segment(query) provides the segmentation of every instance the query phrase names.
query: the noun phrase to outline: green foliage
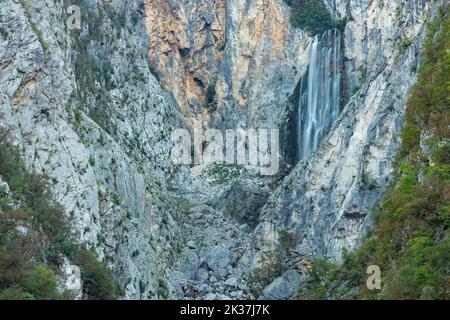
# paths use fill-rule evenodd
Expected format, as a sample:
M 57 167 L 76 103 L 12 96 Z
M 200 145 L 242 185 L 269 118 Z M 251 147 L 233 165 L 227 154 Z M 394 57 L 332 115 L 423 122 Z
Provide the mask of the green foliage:
M 207 89 L 207 96 L 206 94 L 208 104 L 212 104 L 214 101 L 214 100 L 216 93 L 216 89 L 215 84 L 210 84 Z
M 264 254 L 262 261 L 264 263 L 259 267 L 255 269 L 248 275 L 247 280 L 248 285 L 252 293 L 255 297 L 259 297 L 262 293 L 265 287 L 266 287 L 276 278 L 282 275 L 286 271 L 286 267 L 284 261 L 284 253 L 276 252 L 268 252 Z
M 20 288 L 6 288 L 8 289 L 0 290 L 0 300 L 34 300 L 34 297 L 28 292 L 27 292 Z
M 412 44 L 412 40 L 410 38 L 406 37 L 404 38 L 403 38 L 400 44 L 400 52 L 403 53 L 405 52 L 408 47 Z
M 424 56 L 417 83 L 412 89 L 406 112 L 406 123 L 401 135 L 402 143 L 396 162 L 396 180 L 385 194 L 382 202 L 375 211 L 375 227 L 372 233 L 357 251 L 345 256 L 343 265 L 339 266 L 325 261 L 316 262 L 308 288 L 305 292 L 300 292 L 300 298 L 331 298 L 396 299 L 450 299 L 450 157 L 449 129 L 450 69 L 450 16 L 447 4 L 440 11 L 440 16 L 428 26 L 429 33 L 425 43 Z M 382 273 L 382 289 L 369 291 L 365 284 L 366 279 L 365 268 L 370 265 L 378 265 Z M 429 139 L 423 142 L 428 148 L 421 148 L 420 138 L 422 133 L 427 133 Z
M 169 290 L 166 283 L 163 279 L 159 279 L 158 282 L 157 295 L 162 299 L 167 299 L 169 295 Z
M 7 29 L 3 27 L 0 27 L 0 36 L 5 39 L 8 37 L 8 33 L 9 33 Z
M 79 265 L 81 270 L 81 275 L 83 283 L 83 292 L 85 297 L 90 300 L 110 300 L 115 298 L 118 292 L 116 283 L 112 273 L 108 267 L 103 263 L 96 259 L 95 255 L 90 251 L 85 248 L 80 248 L 71 256 L 71 260 L 75 265 Z
M 402 8 L 399 6 L 397 6 L 395 10 L 395 13 L 394 14 L 395 18 L 399 18 L 401 16 L 402 12 Z
M 90 167 L 94 167 L 96 162 L 95 163 L 95 158 L 91 155 L 89 159 L 89 164 L 92 166 Z
M 336 28 L 341 29 L 345 28 L 346 20 L 338 21 L 334 21 L 327 9 L 321 0 L 284 0 L 285 3 L 292 7 L 292 12 L 290 20 L 291 24 L 295 27 L 305 29 L 312 35 L 320 34 L 327 30 Z
M 181 198 L 179 199 L 178 200 L 178 206 L 180 211 L 184 213 L 188 213 L 191 209 L 197 206 L 196 204 L 192 203 L 185 199 Z
M 298 297 L 299 299 L 316 300 L 324 300 L 328 298 L 330 294 L 329 292 L 331 288 L 336 286 L 336 281 L 337 275 L 340 271 L 339 266 L 335 263 L 331 261 L 322 260 L 318 260 L 314 262 L 313 267 L 311 271 L 311 278 L 308 283 L 308 287 L 306 291 L 299 293 Z
M 402 39 L 400 43 L 398 52 L 396 57 L 395 58 L 396 63 L 402 54 L 403 55 L 406 52 L 407 48 L 411 46 L 412 42 L 412 39 L 406 37 Z
M 420 128 L 415 125 L 416 124 L 409 123 L 405 125 L 405 126 L 401 133 L 401 137 L 403 145 L 402 151 L 405 152 L 409 152 L 418 147 L 420 143 L 420 132 L 421 134 Z
M 77 108 L 74 112 L 75 122 L 77 125 L 81 125 L 80 124 L 83 118 L 82 112 L 81 110 Z
M 53 299 L 57 296 L 56 285 L 57 285 L 56 278 L 54 271 L 47 267 L 42 265 L 37 265 L 33 271 L 26 275 L 22 281 L 24 288 L 35 298 L 41 300 L 46 300 Z
M 226 184 L 239 177 L 246 174 L 247 170 L 243 166 L 239 165 L 229 165 L 213 164 L 207 168 L 205 173 L 211 181 L 211 183 L 215 185 L 219 185 Z
M 9 137 L 6 131 L 0 131 L 0 177 L 9 184 L 13 199 L 7 198 L 3 190 L 0 195 L 0 299 L 58 299 L 68 296 L 57 291 L 55 272 L 60 265 L 62 256 L 68 256 L 73 263 L 80 266 L 84 282 L 85 298 L 92 299 L 102 298 L 109 299 L 114 298 L 117 291 L 114 279 L 110 270 L 89 251 L 77 245 L 71 235 L 70 228 L 71 222 L 65 215 L 62 207 L 55 203 L 48 183 L 44 176 L 28 172 L 17 149 L 9 143 Z M 18 226 L 22 227 L 27 232 L 19 231 Z M 15 201 L 15 206 L 10 205 Z

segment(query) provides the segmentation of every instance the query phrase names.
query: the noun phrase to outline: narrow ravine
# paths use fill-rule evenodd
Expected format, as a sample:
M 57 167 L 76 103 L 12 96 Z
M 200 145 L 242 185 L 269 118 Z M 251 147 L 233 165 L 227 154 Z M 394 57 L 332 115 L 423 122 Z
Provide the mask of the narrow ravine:
M 223 166 L 211 165 L 205 167 L 200 173 L 192 176 L 192 182 L 187 192 L 183 194 L 183 208 L 185 212 L 181 219 L 183 241 L 186 245 L 180 258 L 177 274 L 180 278 L 182 292 L 179 292 L 179 299 L 253 299 L 259 297 L 253 297 L 246 278 L 251 270 L 252 258 L 254 254 L 251 222 L 240 221 L 227 214 L 227 207 L 240 205 L 236 201 L 240 194 L 240 188 L 246 183 L 245 189 L 251 185 L 255 193 L 263 186 L 262 179 L 255 175 L 247 175 L 247 170 L 243 168 L 233 170 Z M 251 196 L 244 201 L 251 202 Z M 234 176 L 229 176 L 231 171 Z M 262 201 L 266 201 L 262 195 Z
M 223 175 L 228 169 L 212 165 L 206 168 L 196 167 L 192 172 L 199 170 L 198 174 L 193 174 L 189 192 L 182 196 L 188 205 L 186 214 L 183 218 L 183 227 L 186 245 L 180 263 L 179 269 L 183 283 L 179 298 L 186 299 L 255 299 L 260 297 L 252 295 L 252 285 L 248 280 L 249 275 L 258 265 L 265 265 L 265 261 L 254 262 L 256 251 L 254 245 L 253 230 L 248 223 L 237 221 L 225 213 L 226 209 L 218 203 L 233 207 L 233 214 L 243 214 L 237 212 L 249 199 L 237 197 L 228 197 L 230 188 L 233 189 L 233 180 L 216 184 L 211 169 L 215 167 Z M 319 147 L 326 132 L 340 114 L 341 80 L 341 35 L 339 30 L 332 29 L 314 37 L 310 47 L 310 53 L 308 69 L 300 80 L 300 94 L 298 102 L 298 143 L 296 152 L 299 160 L 306 159 Z M 260 176 L 253 176 L 246 183 L 262 184 L 257 188 L 262 188 L 264 179 Z M 260 210 L 251 213 L 259 223 Z M 272 296 L 271 289 L 278 291 L 277 285 L 267 291 L 268 296 Z M 247 181 L 241 175 L 240 180 L 240 185 Z M 245 218 L 251 220 L 250 216 Z

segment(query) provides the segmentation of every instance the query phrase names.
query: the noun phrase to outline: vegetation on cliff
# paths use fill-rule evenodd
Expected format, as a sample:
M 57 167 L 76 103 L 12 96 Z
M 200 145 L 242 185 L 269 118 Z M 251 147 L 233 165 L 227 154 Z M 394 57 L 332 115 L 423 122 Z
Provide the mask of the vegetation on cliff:
M 450 291 L 450 121 L 450 15 L 448 7 L 441 7 L 439 15 L 428 27 L 428 34 L 424 47 L 424 56 L 416 85 L 412 88 L 406 111 L 406 123 L 402 132 L 402 144 L 395 162 L 396 178 L 385 194 L 384 198 L 374 213 L 375 228 L 356 252 L 346 254 L 342 266 L 326 261 L 316 261 L 311 273 L 312 277 L 307 289 L 299 293 L 299 298 L 326 299 L 450 299 Z M 381 270 L 381 290 L 368 290 L 366 284 L 366 268 L 370 265 L 378 265 Z
M 3 130 L 0 134 L 0 181 L 7 182 L 10 192 L 4 184 L 0 184 L 0 300 L 9 299 L 70 299 L 74 297 L 72 292 L 60 292 L 57 285 L 57 276 L 64 257 L 68 257 L 72 263 L 80 266 L 83 285 L 83 298 L 90 299 L 114 299 L 117 293 L 117 286 L 111 272 L 103 262 L 98 261 L 93 253 L 75 242 L 71 234 L 71 223 L 60 205 L 56 204 L 51 193 L 48 182 L 44 176 L 33 173 L 27 171 L 18 151 L 9 142 L 9 137 Z
M 320 34 L 328 30 L 336 28 L 341 29 L 345 24 L 345 20 L 341 21 L 335 21 L 332 17 L 322 1 L 320 0 L 284 0 L 284 2 L 292 8 L 292 13 L 290 19 L 290 23 L 295 27 L 305 29 L 312 35 Z

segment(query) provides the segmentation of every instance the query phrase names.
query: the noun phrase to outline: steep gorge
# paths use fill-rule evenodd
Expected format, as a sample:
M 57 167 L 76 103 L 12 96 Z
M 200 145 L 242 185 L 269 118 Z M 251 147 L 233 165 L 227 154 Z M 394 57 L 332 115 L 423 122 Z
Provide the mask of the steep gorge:
M 416 81 L 427 23 L 436 15 L 438 5 L 448 1 L 416 0 L 323 0 L 335 21 L 346 19 L 345 27 L 316 36 L 290 23 L 292 9 L 282 0 L 126 0 L 119 1 L 7 0 L 0 8 L 0 126 L 8 129 L 28 168 L 48 177 L 57 200 L 75 222 L 73 233 L 80 243 L 85 244 L 114 270 L 124 299 L 180 298 L 231 299 L 255 298 L 290 299 L 305 284 L 313 261 L 319 258 L 341 260 L 343 251 L 356 249 L 373 223 L 369 213 L 394 177 L 393 161 L 399 147 L 405 107 L 409 90 Z M 229 129 L 274 128 L 280 129 L 281 171 L 273 177 L 264 177 L 244 166 L 175 166 L 171 160 L 171 133 L 178 128 L 192 128 L 196 120 L 205 128 Z M 68 30 L 66 8 L 74 3 L 82 9 L 81 30 Z M 60 271 L 59 277 L 63 283 L 68 275 Z M 268 275 L 261 273 L 270 264 Z

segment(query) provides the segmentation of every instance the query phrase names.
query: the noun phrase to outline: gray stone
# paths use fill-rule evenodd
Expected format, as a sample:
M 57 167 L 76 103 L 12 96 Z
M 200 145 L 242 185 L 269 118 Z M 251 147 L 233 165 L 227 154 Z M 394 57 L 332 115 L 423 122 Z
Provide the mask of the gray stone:
M 251 232 L 251 228 L 247 225 L 249 224 L 243 224 L 239 226 L 240 231 L 244 233 L 249 233 Z
M 197 272 L 197 280 L 201 282 L 207 281 L 210 277 L 210 274 L 208 269 L 204 267 L 201 267 Z
M 236 286 L 238 283 L 238 279 L 234 277 L 231 277 L 227 279 L 224 284 L 231 287 L 236 287 Z
M 289 270 L 284 274 L 276 279 L 268 286 L 264 289 L 260 299 L 267 300 L 285 300 L 293 298 L 297 291 L 301 283 L 305 280 L 302 275 L 297 272 L 293 270 Z
M 197 249 L 197 245 L 196 244 L 193 240 L 189 240 L 187 243 L 187 247 L 191 249 Z
M 206 260 L 207 265 L 212 271 L 214 276 L 218 278 L 222 278 L 226 276 L 228 267 L 232 261 L 232 253 L 229 249 L 219 245 L 212 249 Z
M 199 259 L 195 252 L 191 251 L 190 251 L 186 258 L 186 260 L 184 263 L 182 270 L 188 279 L 192 280 L 196 280 L 197 278 L 197 271 L 199 267 Z

